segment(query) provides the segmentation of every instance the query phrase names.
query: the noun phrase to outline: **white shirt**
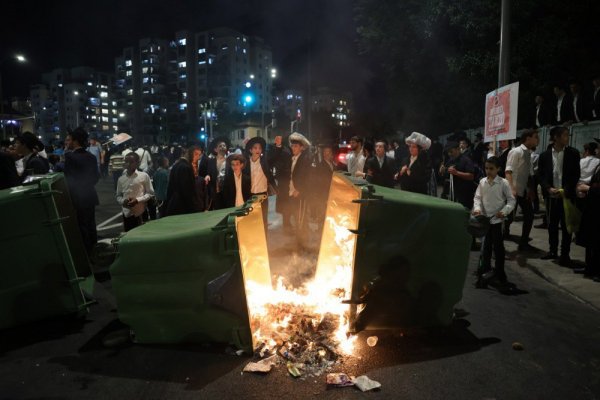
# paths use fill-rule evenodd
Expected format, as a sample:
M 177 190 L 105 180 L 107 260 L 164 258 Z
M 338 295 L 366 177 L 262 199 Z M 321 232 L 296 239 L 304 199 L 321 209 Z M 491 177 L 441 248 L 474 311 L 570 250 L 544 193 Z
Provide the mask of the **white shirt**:
M 600 158 L 593 156 L 588 156 L 580 160 L 580 179 L 578 183 L 582 183 L 589 184 L 594 173 L 596 169 L 600 163 Z
M 574 114 L 576 122 L 580 122 L 581 121 L 577 113 L 577 103 L 579 95 L 575 95 L 573 98 L 573 106 Z
M 299 157 L 299 155 L 295 156 L 292 156 L 292 161 L 290 177 L 289 192 L 289 196 L 292 196 L 295 190 L 296 190 L 293 183 L 293 172 L 295 168 L 296 163 Z
M 513 195 L 508 181 L 500 176 L 496 176 L 491 182 L 487 177 L 481 179 L 475 193 L 473 211 L 479 211 L 487 217 L 491 217 L 490 224 L 502 223 L 502 219 L 496 217 L 495 214 L 501 210 L 506 217 L 514 208 L 516 201 Z
M 536 118 L 535 123 L 536 121 L 536 126 L 539 127 L 541 126 L 539 119 L 539 110 L 540 112 L 541 105 L 537 105 L 536 108 Z
M 234 172 L 234 178 L 236 190 L 235 206 L 238 207 L 243 205 L 244 203 L 242 189 L 242 174 L 236 175 Z
M 385 158 L 385 156 L 383 157 L 376 156 L 377 159 L 379 164 L 380 168 L 382 168 Z
M 562 188 L 563 167 L 564 155 L 564 148 L 558 151 L 553 147 L 552 148 L 553 174 L 553 186 L 556 190 Z
M 346 157 L 348 172 L 354 177 L 356 172 L 363 172 L 365 162 L 365 158 L 362 152 L 362 148 L 357 152 L 352 151 L 347 153 Z
M 117 183 L 116 198 L 118 203 L 122 206 L 125 199 L 137 199 L 138 203 L 133 208 L 122 207 L 122 211 L 125 217 L 136 216 L 140 216 L 144 211 L 148 200 L 154 196 L 154 190 L 148 174 L 141 171 L 135 171 L 132 175 L 128 176 L 126 170 L 119 179 Z
M 268 182 L 267 178 L 264 173 L 260 161 L 261 161 L 260 156 L 255 162 L 250 157 L 251 182 L 251 193 L 255 194 L 260 193 L 264 193 L 268 191 Z
M 564 99 L 564 95 L 559 98 L 558 97 L 557 104 L 557 115 L 556 120 L 558 121 L 563 122 L 565 121 L 561 121 L 561 117 L 560 113 L 563 99 Z
M 522 143 L 521 145 L 510 150 L 507 158 L 507 162 L 505 171 L 509 171 L 512 172 L 512 182 L 518 196 L 523 196 L 526 191 L 527 185 L 531 170 L 531 151 L 525 146 Z
M 151 165 L 151 156 L 149 152 L 142 148 L 138 148 L 135 152 L 139 155 L 140 159 L 140 163 L 139 167 L 142 171 L 147 172 L 147 171 Z

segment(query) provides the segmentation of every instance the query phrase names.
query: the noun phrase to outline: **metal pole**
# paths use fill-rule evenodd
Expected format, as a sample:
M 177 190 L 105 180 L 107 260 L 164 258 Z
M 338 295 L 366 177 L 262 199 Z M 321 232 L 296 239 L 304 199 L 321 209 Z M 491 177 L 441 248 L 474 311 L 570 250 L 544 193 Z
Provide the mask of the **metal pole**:
M 498 88 L 499 88 L 508 84 L 510 79 L 510 0 L 502 0 L 501 7 L 501 23 L 500 42 L 499 59 L 498 82 Z M 493 146 L 493 154 L 497 155 L 497 137 L 494 135 Z
M 0 118 L 1 120 L 4 116 L 4 112 L 3 93 L 3 88 L 1 67 L 4 60 L 3 59 L 1 63 L 0 61 Z M 6 138 L 6 130 L 5 125 L 6 124 L 2 123 L 2 137 L 4 141 Z

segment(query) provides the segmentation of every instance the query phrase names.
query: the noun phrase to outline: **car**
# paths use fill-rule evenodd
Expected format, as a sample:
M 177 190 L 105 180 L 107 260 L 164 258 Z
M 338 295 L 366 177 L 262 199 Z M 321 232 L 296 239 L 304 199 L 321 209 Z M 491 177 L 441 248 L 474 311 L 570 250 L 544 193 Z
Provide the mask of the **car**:
M 348 144 L 340 144 L 336 150 L 335 153 L 334 159 L 337 165 L 345 166 L 347 165 L 347 161 L 346 159 L 347 155 L 351 150 L 350 145 Z

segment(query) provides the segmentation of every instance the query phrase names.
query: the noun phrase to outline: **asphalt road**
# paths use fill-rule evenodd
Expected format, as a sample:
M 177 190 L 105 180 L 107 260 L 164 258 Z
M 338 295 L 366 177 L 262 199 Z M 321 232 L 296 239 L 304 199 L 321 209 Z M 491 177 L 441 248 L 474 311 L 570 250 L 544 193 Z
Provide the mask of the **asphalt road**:
M 332 370 L 357 375 L 365 375 L 381 383 L 381 390 L 363 393 L 353 387 L 327 388 L 324 376 L 308 378 L 292 378 L 284 366 L 278 366 L 266 376 L 240 372 L 250 358 L 233 355 L 225 345 L 152 346 L 127 343 L 107 349 L 102 343 L 107 334 L 123 329 L 118 321 L 108 273 L 98 269 L 97 301 L 84 320 L 64 319 L 41 322 L 0 332 L 0 399 L 227 399 L 306 398 L 313 397 L 339 399 L 593 399 L 600 398 L 600 312 L 514 261 L 507 261 L 508 278 L 518 288 L 512 296 L 503 295 L 492 289 L 474 289 L 472 275 L 478 254 L 473 251 L 461 303 L 456 306 L 465 312 L 450 328 L 433 332 L 413 331 L 360 332 L 355 357 L 346 358 Z M 99 223 L 118 212 L 108 181 L 100 185 L 101 205 L 97 214 Z M 366 337 L 375 334 L 380 338 L 375 347 L 366 346 Z M 522 343 L 523 350 L 513 350 L 513 342 Z M 115 230 L 106 232 L 106 237 L 119 233 Z M 275 220 L 271 230 L 278 231 Z

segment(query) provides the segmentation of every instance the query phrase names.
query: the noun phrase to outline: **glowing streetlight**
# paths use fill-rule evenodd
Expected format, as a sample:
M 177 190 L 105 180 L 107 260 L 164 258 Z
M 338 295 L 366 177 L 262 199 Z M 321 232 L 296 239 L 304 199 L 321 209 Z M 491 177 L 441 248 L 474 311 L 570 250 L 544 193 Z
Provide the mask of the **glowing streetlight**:
M 26 62 L 27 60 L 23 55 L 19 54 L 18 53 L 15 57 L 17 61 L 21 62 L 22 63 Z

